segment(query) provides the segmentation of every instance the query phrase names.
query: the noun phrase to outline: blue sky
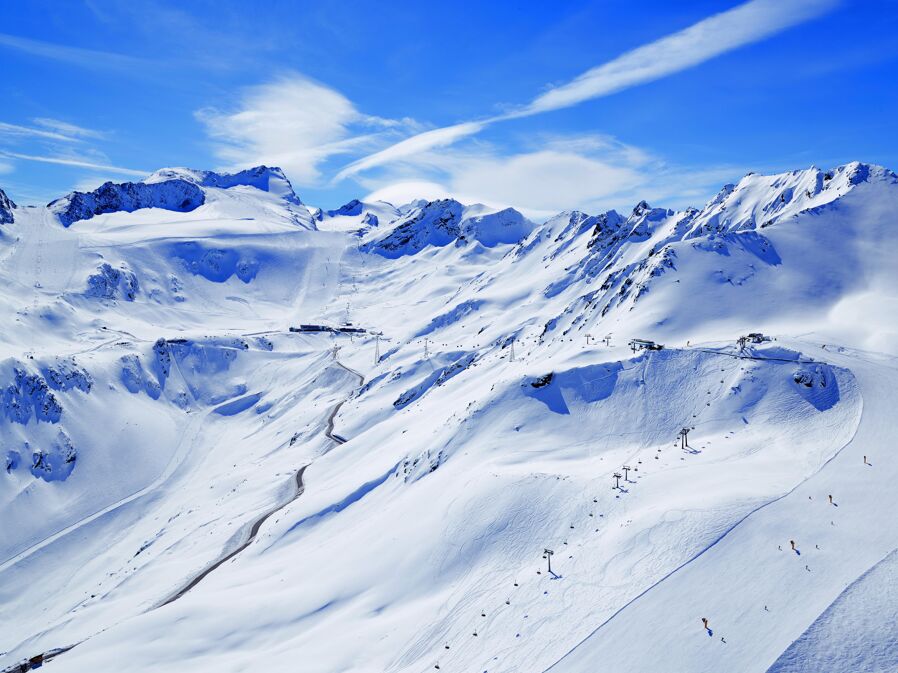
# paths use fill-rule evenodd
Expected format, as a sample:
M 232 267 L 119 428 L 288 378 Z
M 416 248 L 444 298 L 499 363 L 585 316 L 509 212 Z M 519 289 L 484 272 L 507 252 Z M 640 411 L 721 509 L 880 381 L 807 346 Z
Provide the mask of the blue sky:
M 132 180 L 163 166 L 228 169 L 264 163 L 283 166 L 303 201 L 328 208 L 367 194 L 396 201 L 453 194 L 464 200 L 517 206 L 537 215 L 574 207 L 590 211 L 631 206 L 642 197 L 657 205 L 700 205 L 723 184 L 749 172 L 835 165 L 857 159 L 898 168 L 898 137 L 893 120 L 898 103 L 898 8 L 896 0 L 623 1 L 529 2 L 264 2 L 73 2 L 0 0 L 0 184 L 17 203 L 43 203 L 70 190 L 92 188 L 107 180 Z

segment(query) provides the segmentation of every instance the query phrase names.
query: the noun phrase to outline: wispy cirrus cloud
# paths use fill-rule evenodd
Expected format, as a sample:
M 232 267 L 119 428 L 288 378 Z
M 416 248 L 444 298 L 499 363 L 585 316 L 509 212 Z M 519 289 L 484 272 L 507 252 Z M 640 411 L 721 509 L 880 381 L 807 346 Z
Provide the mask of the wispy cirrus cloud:
M 0 33 L 0 46 L 28 54 L 83 67 L 99 70 L 128 70 L 144 68 L 151 62 L 141 58 L 112 52 L 74 47 L 2 33 Z
M 52 118 L 42 117 L 32 119 L 34 123 L 53 132 L 60 134 L 71 140 L 74 139 L 80 140 L 85 139 L 103 139 L 110 135 L 106 132 L 87 128 L 68 122 Z
M 342 179 L 372 168 L 399 161 L 406 161 L 417 154 L 448 145 L 478 133 L 488 126 L 503 121 L 535 115 L 576 105 L 585 101 L 605 96 L 691 68 L 722 54 L 772 36 L 786 29 L 822 15 L 838 6 L 842 0 L 750 0 L 734 8 L 714 15 L 683 30 L 632 50 L 608 62 L 592 68 L 569 82 L 556 86 L 537 96 L 529 103 L 504 114 L 427 131 L 405 139 L 392 146 L 352 162 L 337 174 L 337 179 Z
M 104 133 L 51 118 L 36 118 L 32 121 L 38 126 L 28 126 L 3 122 L 0 122 L 0 137 L 13 138 L 27 138 L 51 141 L 58 141 L 67 143 L 80 142 L 86 139 L 99 139 L 105 137 Z
M 4 150 L 0 150 L 0 158 L 6 158 L 75 167 L 137 177 L 146 177 L 151 171 L 142 170 L 99 163 L 90 157 L 84 157 L 64 155 L 48 155 L 50 156 L 28 154 Z
M 688 69 L 734 49 L 762 40 L 791 27 L 817 17 L 835 8 L 842 0 L 752 0 L 730 10 L 714 15 L 678 32 L 628 52 L 613 60 L 588 70 L 570 82 L 550 89 L 516 112 L 509 113 L 508 117 L 531 115 L 572 106 L 588 100 L 608 95 Z

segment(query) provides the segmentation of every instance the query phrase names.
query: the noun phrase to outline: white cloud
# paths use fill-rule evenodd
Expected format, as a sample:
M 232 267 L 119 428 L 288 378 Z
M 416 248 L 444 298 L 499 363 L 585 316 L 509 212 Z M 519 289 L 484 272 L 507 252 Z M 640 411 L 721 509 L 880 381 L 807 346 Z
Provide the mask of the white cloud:
M 46 58 L 92 69 L 106 69 L 127 70 L 133 72 L 140 72 L 141 68 L 145 68 L 150 62 L 140 58 L 109 52 L 72 47 L 0 33 L 0 47 L 6 47 L 36 56 Z
M 92 159 L 74 156 L 46 156 L 25 154 L 3 150 L 0 150 L 0 157 L 4 157 L 37 162 L 91 169 L 118 174 L 140 177 L 144 177 L 148 175 L 149 171 L 135 169 L 115 166 L 99 163 Z
M 340 171 L 335 177 L 336 181 L 370 168 L 410 157 L 435 148 L 450 145 L 461 139 L 479 133 L 485 123 L 475 122 L 468 122 L 423 132 L 399 142 L 383 150 L 370 155 L 352 163 Z
M 451 148 L 437 152 L 425 152 L 371 176 L 360 176 L 359 182 L 371 192 L 365 200 L 381 199 L 398 205 L 419 198 L 431 199 L 452 197 L 464 203 L 482 203 L 495 207 L 514 207 L 533 219 L 543 219 L 560 211 L 574 209 L 595 213 L 614 208 L 626 213 L 638 200 L 647 199 L 651 204 L 669 207 L 700 206 L 716 193 L 724 182 L 735 179 L 747 172 L 744 167 L 726 166 L 696 168 L 671 164 L 639 148 L 628 145 L 606 135 L 536 136 L 524 151 L 510 153 L 482 142 L 474 151 Z
M 15 138 L 35 138 L 45 140 L 54 141 L 71 142 L 77 140 L 63 133 L 56 131 L 0 122 L 0 136 Z
M 644 177 L 630 167 L 610 164 L 599 159 L 570 152 L 545 150 L 506 157 L 497 157 L 472 161 L 463 166 L 451 179 L 452 191 L 465 194 L 480 194 L 492 201 L 517 205 L 528 210 L 543 211 L 556 211 L 572 205 L 585 205 L 634 188 L 643 183 Z
M 70 140 L 85 138 L 100 139 L 105 138 L 107 134 L 103 132 L 83 127 L 67 122 L 51 118 L 42 118 L 33 119 L 36 124 L 59 134 L 63 135 Z
M 571 106 L 590 99 L 604 96 L 693 67 L 712 58 L 737 48 L 763 39 L 790 27 L 814 18 L 835 7 L 840 0 L 752 0 L 741 5 L 703 20 L 684 30 L 633 50 L 605 64 L 592 68 L 567 84 L 553 88 L 537 97 L 522 110 L 509 116 L 529 115 Z
M 521 108 L 492 118 L 435 129 L 410 137 L 392 146 L 356 161 L 339 172 L 338 180 L 371 168 L 407 159 L 412 155 L 448 145 L 477 133 L 494 123 L 572 106 L 590 99 L 601 97 L 687 69 L 734 49 L 764 39 L 790 27 L 817 17 L 837 6 L 842 0 L 750 0 L 743 4 L 705 19 L 685 29 L 628 52 L 606 63 L 593 68 L 568 83 L 552 88 Z
M 367 202 L 380 201 L 385 201 L 394 205 L 399 206 L 418 199 L 435 200 L 453 197 L 452 193 L 443 185 L 434 181 L 406 181 L 394 182 L 373 191 L 362 199 Z
M 249 88 L 243 94 L 235 111 L 225 112 L 212 108 L 200 109 L 195 115 L 205 125 L 207 133 L 214 142 L 214 153 L 231 168 L 262 164 L 282 167 L 298 185 L 316 184 L 321 178 L 320 165 L 330 157 L 357 149 L 368 149 L 380 134 L 390 131 L 399 123 L 361 114 L 345 96 L 335 90 L 296 74 L 290 74 L 269 83 Z M 352 131 L 368 130 L 355 136 Z

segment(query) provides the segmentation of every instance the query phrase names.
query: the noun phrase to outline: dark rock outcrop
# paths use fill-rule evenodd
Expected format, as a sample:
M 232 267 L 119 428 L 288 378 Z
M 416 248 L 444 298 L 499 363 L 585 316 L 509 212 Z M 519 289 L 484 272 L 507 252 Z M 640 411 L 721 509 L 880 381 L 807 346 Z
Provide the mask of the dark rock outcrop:
M 16 204 L 10 199 L 7 196 L 1 189 L 0 191 L 0 224 L 7 224 L 13 222 L 13 211 L 16 207 Z
M 104 213 L 117 212 L 130 212 L 145 208 L 158 208 L 180 212 L 188 212 L 194 210 L 205 202 L 205 194 L 197 184 L 183 179 L 174 179 L 150 184 L 129 182 L 117 183 L 108 182 L 92 192 L 73 192 L 51 203 L 47 206 L 57 214 L 61 223 L 66 227 L 80 220 L 85 220 Z

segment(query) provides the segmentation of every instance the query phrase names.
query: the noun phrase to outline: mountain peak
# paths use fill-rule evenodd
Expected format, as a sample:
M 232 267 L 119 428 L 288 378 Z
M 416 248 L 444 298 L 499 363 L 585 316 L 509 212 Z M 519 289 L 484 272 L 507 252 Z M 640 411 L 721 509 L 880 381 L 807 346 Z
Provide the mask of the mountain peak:
M 200 187 L 226 189 L 241 186 L 253 187 L 262 191 L 273 193 L 298 206 L 302 203 L 294 191 L 292 185 L 281 168 L 261 165 L 233 173 L 220 173 L 212 171 L 191 169 L 182 167 L 164 168 L 156 171 L 144 180 L 144 184 L 156 184 L 178 179 L 193 183 Z
M 826 171 L 814 167 L 772 174 L 747 173 L 736 185 L 728 184 L 698 212 L 693 221 L 692 236 L 718 231 L 751 229 L 769 226 L 788 217 L 793 217 L 805 211 L 823 207 L 843 197 L 861 184 L 897 184 L 898 178 L 895 173 L 882 166 L 854 161 Z

